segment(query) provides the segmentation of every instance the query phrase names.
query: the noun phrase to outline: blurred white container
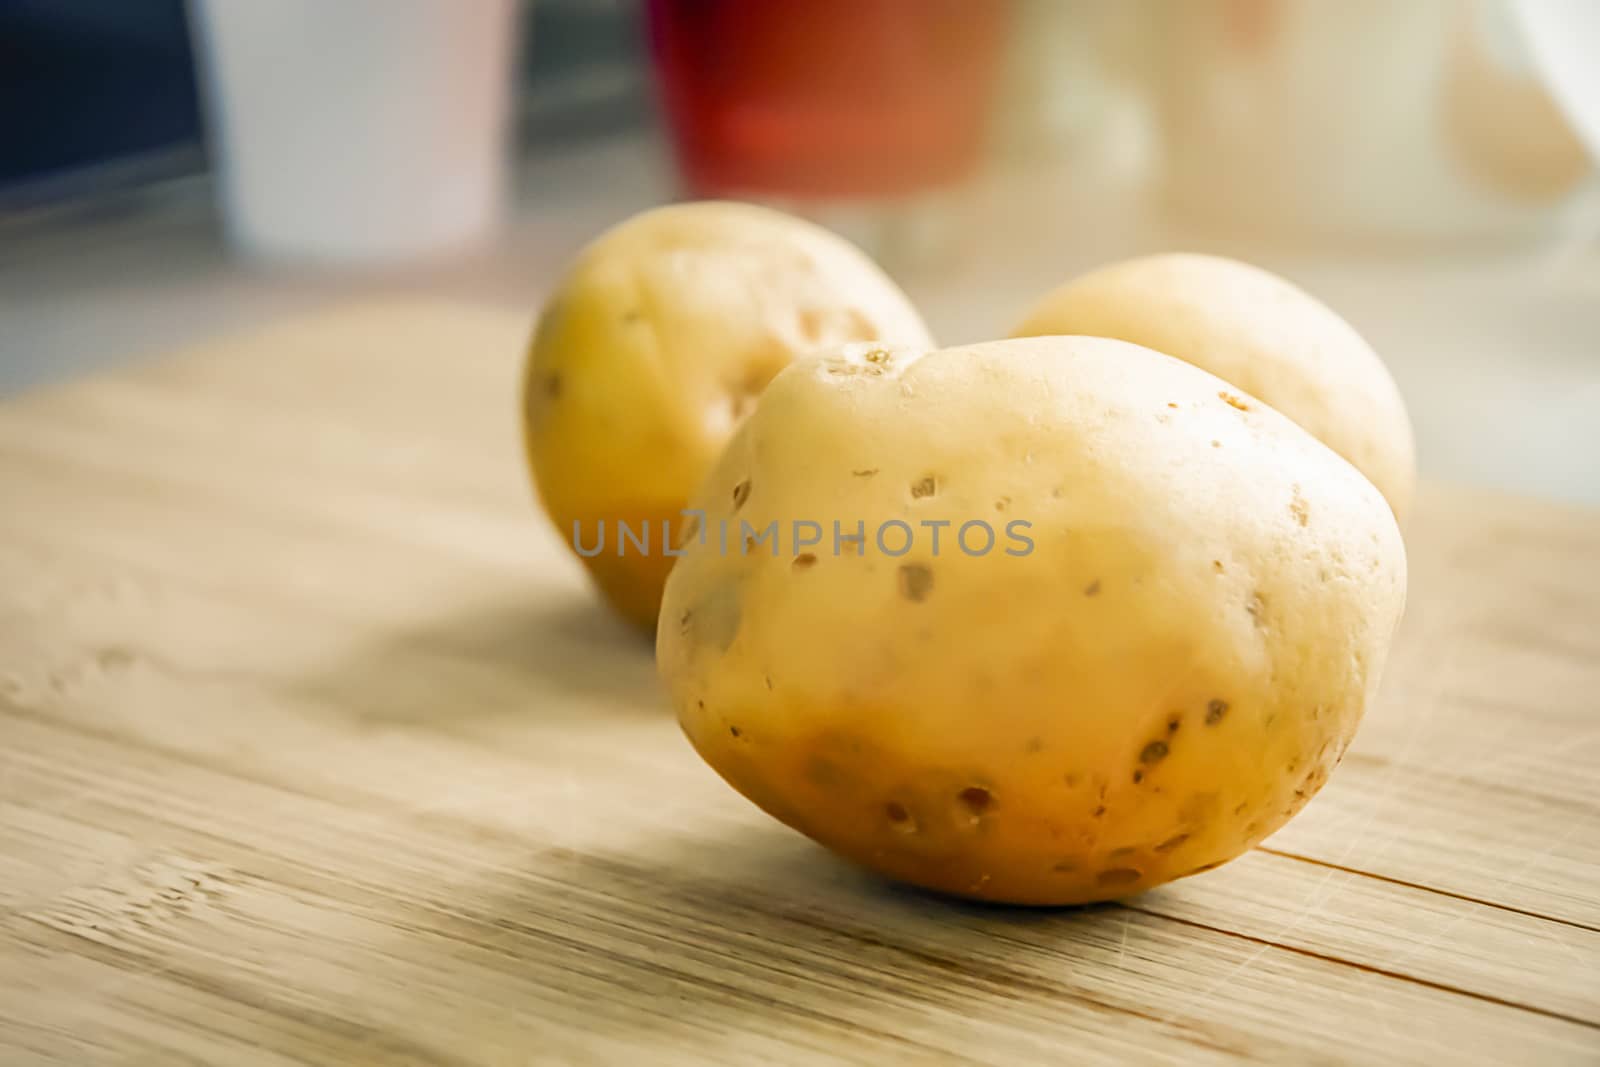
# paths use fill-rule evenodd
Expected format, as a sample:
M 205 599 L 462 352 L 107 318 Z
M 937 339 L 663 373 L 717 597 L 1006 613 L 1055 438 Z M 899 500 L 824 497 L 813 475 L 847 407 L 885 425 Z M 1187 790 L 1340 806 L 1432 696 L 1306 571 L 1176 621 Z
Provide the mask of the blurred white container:
M 1189 218 L 1284 235 L 1368 239 L 1504 238 L 1533 235 L 1553 229 L 1592 165 L 1531 67 L 1505 0 L 1344 0 L 1173 0 L 1165 5 L 1161 108 L 1168 152 L 1167 189 L 1171 201 Z
M 1515 7 L 1530 49 L 1550 90 L 1579 134 L 1584 137 L 1591 156 L 1600 162 L 1600 4 L 1592 0 L 1520 0 Z
M 266 258 L 345 264 L 374 264 L 412 260 L 464 249 L 482 242 L 492 231 L 502 208 L 510 79 L 517 3 L 513 0 L 191 0 L 191 13 L 200 32 L 201 65 L 229 237 L 246 253 Z

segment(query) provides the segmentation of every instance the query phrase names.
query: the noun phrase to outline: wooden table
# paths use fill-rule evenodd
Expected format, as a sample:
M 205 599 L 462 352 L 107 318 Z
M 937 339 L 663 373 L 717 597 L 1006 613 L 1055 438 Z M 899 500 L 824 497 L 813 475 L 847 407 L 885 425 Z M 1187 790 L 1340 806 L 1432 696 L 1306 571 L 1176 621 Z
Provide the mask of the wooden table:
M 535 510 L 520 463 L 515 398 L 525 320 L 471 307 L 409 303 L 348 308 L 0 406 L 0 1063 L 418 1063 L 1143 1062 L 1600 1063 L 1600 513 L 1429 487 L 1410 530 L 1412 602 L 1379 702 L 1333 782 L 1290 827 L 1238 862 L 1112 907 L 1029 911 L 958 904 L 881 884 L 764 817 L 716 779 L 683 742 L 655 683 L 649 645 L 607 617 Z

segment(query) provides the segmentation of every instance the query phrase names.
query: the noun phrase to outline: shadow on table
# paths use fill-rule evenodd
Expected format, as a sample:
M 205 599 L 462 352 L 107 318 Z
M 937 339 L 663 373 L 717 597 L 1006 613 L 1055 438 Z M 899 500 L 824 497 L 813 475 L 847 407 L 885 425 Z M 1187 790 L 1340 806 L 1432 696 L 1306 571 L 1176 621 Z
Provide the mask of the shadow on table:
M 656 678 L 652 639 L 612 616 L 596 597 L 575 591 L 538 602 L 508 595 L 420 626 L 386 632 L 300 683 L 299 690 L 321 703 L 345 710 L 362 723 L 427 725 L 518 716 L 550 720 L 569 715 L 622 717 L 670 714 Z
M 521 871 L 502 871 L 448 889 L 448 899 L 398 923 L 409 929 L 436 927 L 439 942 L 400 942 L 390 950 L 411 966 L 450 974 L 463 1000 L 450 1014 L 451 1027 L 477 1027 L 485 1048 L 511 1049 L 535 1035 L 549 1057 L 590 1056 L 597 1062 L 784 1062 L 806 1049 L 878 1063 L 927 1056 L 946 1062 L 1023 1062 L 1064 1047 L 1107 1049 L 1106 1041 L 1128 1042 L 1130 1028 L 1188 1031 L 1184 1020 L 1168 1021 L 1140 1006 L 1133 974 L 1107 979 L 1126 953 L 1129 912 L 1113 905 L 1051 910 L 967 904 L 896 887 L 841 862 L 811 843 L 773 824 L 727 820 L 709 832 L 653 834 L 637 851 L 544 850 Z M 1178 1040 L 1211 1044 L 1214 1035 L 1186 1031 Z M 476 952 L 453 959 L 456 944 L 475 946 Z
M 1124 908 L 1029 909 L 963 903 L 895 886 L 845 863 L 734 798 L 691 763 L 657 682 L 649 640 L 613 618 L 599 602 L 578 590 L 537 603 L 488 598 L 476 609 L 374 638 L 299 684 L 318 698 L 377 728 L 393 724 L 472 734 L 499 753 L 482 786 L 470 760 L 458 767 L 466 789 L 493 787 L 494 807 L 460 823 L 459 832 L 491 851 L 464 850 L 459 869 L 424 864 L 397 894 L 373 899 L 363 921 L 386 927 L 360 1001 L 342 1005 L 378 1032 L 452 1052 L 451 1062 L 781 1062 L 808 1051 L 828 1060 L 1034 1063 L 1070 1048 L 1111 1060 L 1144 1037 L 1157 1046 L 1238 1052 L 1196 1018 L 1171 1018 L 1146 1004 L 1140 985 L 1156 981 L 1138 953 L 1153 951 L 1145 917 Z M 594 795 L 553 792 L 549 781 L 607 765 L 613 755 L 636 762 L 646 782 L 597 778 Z M 560 834 L 564 804 L 588 804 L 582 836 Z M 569 742 L 581 760 L 571 765 L 550 754 Z

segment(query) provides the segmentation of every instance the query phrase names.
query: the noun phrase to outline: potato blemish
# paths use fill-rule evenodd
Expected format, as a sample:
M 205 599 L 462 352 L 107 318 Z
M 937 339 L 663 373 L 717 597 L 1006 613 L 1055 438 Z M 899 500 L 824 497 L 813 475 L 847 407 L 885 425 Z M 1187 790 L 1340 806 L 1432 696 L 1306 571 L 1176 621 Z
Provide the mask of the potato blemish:
M 1140 880 L 1142 872 L 1134 868 L 1120 867 L 1104 870 L 1097 875 L 1097 883 L 1103 887 L 1116 887 L 1130 885 Z
M 964 789 L 959 792 L 956 799 L 963 810 L 970 816 L 971 820 L 975 822 L 986 814 L 991 808 L 993 804 L 993 795 L 988 789 L 978 786 L 972 786 Z
M 927 598 L 933 587 L 933 572 L 927 565 L 915 563 L 901 565 L 898 570 L 900 594 L 905 598 L 914 602 L 922 602 Z

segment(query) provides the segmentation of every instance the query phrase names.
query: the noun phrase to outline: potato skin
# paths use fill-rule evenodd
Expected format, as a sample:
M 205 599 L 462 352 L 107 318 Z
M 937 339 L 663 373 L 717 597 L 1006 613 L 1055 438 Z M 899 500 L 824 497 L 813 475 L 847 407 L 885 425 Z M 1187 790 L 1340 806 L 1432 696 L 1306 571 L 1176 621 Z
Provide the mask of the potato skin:
M 1225 258 L 1192 254 L 1164 254 L 1118 262 L 1069 281 L 1041 299 L 1012 336 L 1091 335 L 1130 341 L 1192 363 L 1273 406 L 1356 466 L 1380 489 L 1402 525 L 1413 498 L 1416 478 L 1413 433 L 1403 400 L 1383 361 L 1352 327 L 1325 305 L 1284 279 L 1253 266 Z
M 540 500 L 570 549 L 574 522 L 582 524 L 584 543 L 592 547 L 602 522 L 608 535 L 604 551 L 583 561 L 603 594 L 621 614 L 645 629 L 655 625 L 665 575 L 674 561 L 660 550 L 661 522 L 680 522 L 680 512 L 735 428 L 772 376 L 797 356 L 853 339 L 929 345 L 927 329 L 900 289 L 856 247 L 816 226 L 768 209 L 738 203 L 701 202 L 668 206 L 640 214 L 605 233 L 582 252 L 543 310 L 530 345 L 523 385 L 525 442 Z M 616 522 L 651 524 L 651 552 L 615 552 Z
M 730 445 L 697 499 L 708 524 L 841 520 L 846 536 L 863 519 L 867 551 L 834 553 L 832 533 L 803 560 L 786 538 L 780 554 L 720 552 L 716 533 L 691 543 L 668 580 L 657 637 L 658 666 L 692 745 L 733 786 L 771 814 L 846 857 L 896 879 L 971 898 L 1030 904 L 1077 903 L 1125 896 L 1232 859 L 1281 826 L 1314 794 L 1343 754 L 1373 693 L 1404 602 L 1405 558 L 1399 529 L 1382 496 L 1357 470 L 1279 414 L 1195 367 L 1134 345 L 1098 338 L 1051 337 L 997 342 L 924 354 L 859 346 L 782 371 Z M 971 519 L 1001 523 L 1024 519 L 1035 548 L 1025 555 L 953 552 L 947 538 Z M 880 552 L 873 532 L 886 520 L 951 522 L 937 556 L 924 535 L 904 557 Z

